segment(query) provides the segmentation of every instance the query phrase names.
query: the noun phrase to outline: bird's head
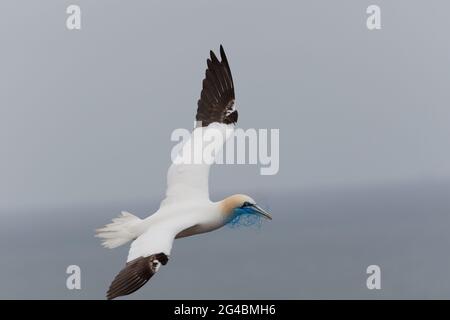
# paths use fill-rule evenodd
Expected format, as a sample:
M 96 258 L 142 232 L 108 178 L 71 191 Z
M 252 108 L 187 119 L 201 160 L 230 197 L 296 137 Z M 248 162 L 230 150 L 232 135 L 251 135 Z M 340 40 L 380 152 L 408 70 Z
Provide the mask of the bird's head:
M 266 211 L 257 205 L 255 201 L 250 197 L 246 195 L 239 194 L 228 197 L 221 202 L 222 210 L 228 223 L 238 217 L 245 215 L 254 215 L 268 219 L 272 220 L 271 215 Z

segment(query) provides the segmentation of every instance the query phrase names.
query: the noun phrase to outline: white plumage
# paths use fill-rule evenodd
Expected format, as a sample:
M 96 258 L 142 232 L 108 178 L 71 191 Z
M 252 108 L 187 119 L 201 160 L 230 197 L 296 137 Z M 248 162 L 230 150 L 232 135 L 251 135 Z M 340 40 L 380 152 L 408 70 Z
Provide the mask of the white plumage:
M 182 231 L 196 225 L 198 233 L 210 231 L 223 225 L 226 217 L 222 211 L 220 205 L 209 200 L 208 182 L 210 167 L 214 160 L 216 155 L 220 153 L 224 144 L 233 134 L 233 129 L 232 125 L 213 123 L 206 127 L 197 127 L 192 133 L 190 138 L 186 141 L 174 162 L 170 167 L 167 174 L 167 186 L 166 197 L 161 203 L 159 210 L 147 218 L 142 220 L 128 212 L 124 212 L 103 228 L 97 230 L 97 237 L 102 238 L 104 247 L 114 248 L 124 244 L 129 241 L 135 239 L 131 245 L 127 263 L 141 256 L 146 257 L 152 254 L 162 252 L 166 255 L 170 255 L 173 239 Z M 211 151 L 211 157 L 205 157 L 203 152 L 207 149 Z
M 143 220 L 125 211 L 111 223 L 97 230 L 96 236 L 102 239 L 102 244 L 108 248 L 114 248 L 131 241 L 126 267 L 118 274 L 112 283 L 107 294 L 108 299 L 132 293 L 145 284 L 162 265 L 166 264 L 170 255 L 174 239 L 211 231 L 221 227 L 231 220 L 237 214 L 257 214 L 270 218 L 269 214 L 255 204 L 254 200 L 244 195 L 235 195 L 218 202 L 210 202 L 208 184 L 210 167 L 228 139 L 233 135 L 233 123 L 237 121 L 237 112 L 234 107 L 234 87 L 227 59 L 221 45 L 220 50 L 222 61 L 219 61 L 211 51 L 211 60 L 208 59 L 208 66 L 198 107 L 196 119 L 204 124 L 194 129 L 190 137 L 183 146 L 168 170 L 166 196 L 155 213 Z

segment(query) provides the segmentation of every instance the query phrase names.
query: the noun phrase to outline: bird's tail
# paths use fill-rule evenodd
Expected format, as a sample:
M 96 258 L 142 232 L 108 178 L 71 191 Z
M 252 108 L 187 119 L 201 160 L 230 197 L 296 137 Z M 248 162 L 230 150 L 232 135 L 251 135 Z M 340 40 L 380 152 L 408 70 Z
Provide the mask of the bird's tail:
M 120 246 L 136 238 L 138 235 L 136 231 L 137 227 L 142 221 L 141 219 L 130 213 L 126 212 L 122 212 L 120 216 L 112 220 L 112 222 L 99 229 L 96 229 L 96 234 L 95 236 L 102 239 L 102 244 L 104 247 L 112 249 Z

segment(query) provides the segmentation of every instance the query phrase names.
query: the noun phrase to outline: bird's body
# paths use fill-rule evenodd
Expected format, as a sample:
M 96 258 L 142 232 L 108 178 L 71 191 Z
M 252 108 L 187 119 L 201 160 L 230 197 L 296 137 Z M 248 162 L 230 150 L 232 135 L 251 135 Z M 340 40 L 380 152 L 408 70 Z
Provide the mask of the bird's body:
M 183 203 L 179 205 L 170 205 L 161 207 L 157 212 L 142 220 L 132 228 L 130 234 L 135 238 L 144 235 L 148 232 L 149 234 L 145 241 L 142 248 L 136 245 L 130 251 L 127 262 L 131 261 L 143 254 L 152 251 L 148 243 L 153 240 L 155 234 L 155 230 L 164 230 L 167 235 L 167 245 L 162 249 L 160 240 L 157 241 L 158 250 L 169 256 L 173 239 L 181 238 L 194 235 L 208 232 L 220 228 L 228 222 L 228 215 L 223 211 L 221 202 L 213 202 L 206 200 L 205 201 L 191 202 Z
M 176 239 L 212 231 L 221 227 L 228 222 L 227 215 L 224 211 L 224 206 L 219 202 L 214 202 L 207 200 L 202 201 L 195 201 L 183 203 L 181 207 L 178 205 L 170 205 L 162 207 L 157 211 L 142 221 L 132 229 L 132 234 L 136 237 L 138 237 L 151 227 L 156 227 L 167 224 L 167 225 L 176 229 L 183 229 L 175 235 Z
M 121 270 L 112 283 L 107 294 L 108 300 L 134 292 L 147 282 L 158 270 L 160 266 L 166 264 L 170 255 L 174 239 L 181 238 L 212 231 L 221 227 L 240 215 L 260 215 L 270 219 L 270 215 L 257 205 L 253 199 L 245 195 L 237 194 L 216 202 L 210 201 L 208 184 L 210 167 L 226 142 L 233 135 L 233 125 L 237 120 L 237 112 L 234 107 L 234 87 L 228 62 L 221 45 L 220 51 L 222 59 L 220 63 L 212 51 L 205 78 L 196 116 L 197 126 L 193 131 L 190 138 L 183 146 L 168 170 L 166 196 L 157 211 L 145 219 L 141 219 L 125 211 L 111 223 L 97 230 L 97 236 L 103 239 L 103 245 L 108 248 L 115 248 L 132 240 L 125 268 Z M 209 157 L 204 157 L 204 150 L 209 150 Z

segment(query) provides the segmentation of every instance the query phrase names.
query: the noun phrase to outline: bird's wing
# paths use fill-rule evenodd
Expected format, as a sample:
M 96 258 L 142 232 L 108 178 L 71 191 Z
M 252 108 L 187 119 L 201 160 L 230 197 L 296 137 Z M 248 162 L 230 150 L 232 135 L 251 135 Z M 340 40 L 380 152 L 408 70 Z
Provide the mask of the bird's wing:
M 202 199 L 209 199 L 208 185 L 209 169 L 212 162 L 202 156 L 212 150 L 215 155 L 219 155 L 227 139 L 231 137 L 233 130 L 232 124 L 237 123 L 238 114 L 234 107 L 235 94 L 231 71 L 223 47 L 220 45 L 220 62 L 211 50 L 210 57 L 207 61 L 207 68 L 196 115 L 197 125 L 187 142 L 182 147 L 177 159 L 182 161 L 175 161 L 168 170 L 166 198 L 161 202 L 161 206 L 188 201 L 194 201 Z
M 213 123 L 206 127 L 201 127 L 195 128 L 190 137 L 184 144 L 175 158 L 167 173 L 167 184 L 166 197 L 161 203 L 161 207 L 173 204 L 179 204 L 183 202 L 189 202 L 205 200 L 209 200 L 208 182 L 209 178 L 209 171 L 211 164 L 218 159 L 218 155 L 224 155 L 221 152 L 225 143 L 232 135 L 234 131 L 232 125 Z
M 210 59 L 207 59 L 207 65 L 208 67 L 206 71 L 200 98 L 198 101 L 198 106 L 196 118 L 197 122 L 197 126 L 207 126 L 211 123 L 216 122 L 228 124 L 236 123 L 238 118 L 238 114 L 234 107 L 235 96 L 234 87 L 232 76 L 228 61 L 222 46 L 220 46 L 220 51 L 221 61 L 219 61 L 213 51 L 210 51 Z
M 158 270 L 161 264 L 165 265 L 168 261 L 174 238 L 181 231 L 194 225 L 196 223 L 188 216 L 177 216 L 177 219 L 169 219 L 162 221 L 155 222 L 141 235 L 132 242 L 129 252 L 126 265 L 117 275 L 111 284 L 107 293 L 107 299 L 113 299 L 120 296 L 131 294 L 143 286 Z

